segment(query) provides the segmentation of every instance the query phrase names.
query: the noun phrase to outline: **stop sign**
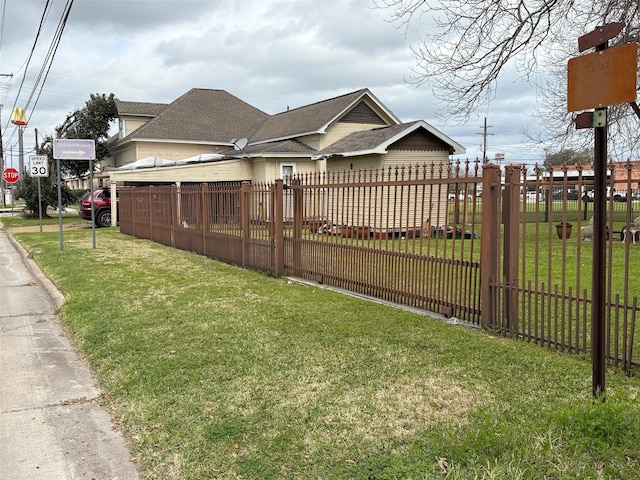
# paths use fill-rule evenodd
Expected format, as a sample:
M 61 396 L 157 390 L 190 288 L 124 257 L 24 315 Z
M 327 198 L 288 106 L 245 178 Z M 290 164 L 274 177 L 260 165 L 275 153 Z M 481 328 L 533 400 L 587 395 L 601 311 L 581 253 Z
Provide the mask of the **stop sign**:
M 7 182 L 8 183 L 16 183 L 19 179 L 19 173 L 17 169 L 10 167 L 6 168 L 3 172 L 3 180 Z

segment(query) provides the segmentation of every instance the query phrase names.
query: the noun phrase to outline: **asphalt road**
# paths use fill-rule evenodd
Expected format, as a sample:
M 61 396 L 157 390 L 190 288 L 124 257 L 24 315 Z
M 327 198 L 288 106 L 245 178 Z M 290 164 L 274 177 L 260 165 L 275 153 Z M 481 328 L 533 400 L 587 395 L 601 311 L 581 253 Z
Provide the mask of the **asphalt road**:
M 35 264 L 4 230 L 0 230 L 0 379 L 0 480 L 42 479 L 47 480 L 85 479 L 104 480 L 137 480 L 139 476 L 121 435 L 116 431 L 109 416 L 100 405 L 100 392 L 90 372 L 81 361 L 74 347 L 65 336 L 56 313 L 63 300 L 62 296 L 40 271 Z

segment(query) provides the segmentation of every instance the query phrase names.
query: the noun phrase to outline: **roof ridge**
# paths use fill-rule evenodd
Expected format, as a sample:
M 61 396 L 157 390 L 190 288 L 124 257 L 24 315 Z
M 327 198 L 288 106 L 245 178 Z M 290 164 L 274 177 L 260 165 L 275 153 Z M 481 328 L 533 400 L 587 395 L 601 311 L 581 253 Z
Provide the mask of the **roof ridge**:
M 368 88 L 363 88 L 358 90 L 340 95 L 326 99 L 317 101 L 309 104 L 304 105 L 271 115 L 273 117 L 297 111 L 303 109 L 316 106 L 321 104 L 351 96 L 359 96 L 355 94 L 363 94 L 368 91 Z

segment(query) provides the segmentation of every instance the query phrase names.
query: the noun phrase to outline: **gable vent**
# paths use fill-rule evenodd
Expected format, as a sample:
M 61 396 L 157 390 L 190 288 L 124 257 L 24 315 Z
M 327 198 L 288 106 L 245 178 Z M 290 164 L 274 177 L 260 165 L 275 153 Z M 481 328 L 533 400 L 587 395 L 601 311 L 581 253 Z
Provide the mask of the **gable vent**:
M 446 143 L 424 131 L 420 130 L 421 131 L 416 131 L 406 136 L 393 144 L 389 146 L 389 150 L 416 151 L 431 151 L 450 150 L 450 147 Z
M 356 123 L 363 124 L 386 125 L 388 124 L 364 102 L 360 102 L 338 121 L 344 123 Z

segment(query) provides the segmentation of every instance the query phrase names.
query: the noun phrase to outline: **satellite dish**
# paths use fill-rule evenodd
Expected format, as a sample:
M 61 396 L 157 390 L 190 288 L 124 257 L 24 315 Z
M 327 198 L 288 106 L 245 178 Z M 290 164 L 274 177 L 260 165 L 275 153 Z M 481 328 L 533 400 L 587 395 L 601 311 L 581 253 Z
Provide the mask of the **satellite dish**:
M 247 138 L 241 138 L 239 139 L 232 139 L 231 141 L 234 145 L 236 150 L 242 150 L 247 146 L 248 142 Z

